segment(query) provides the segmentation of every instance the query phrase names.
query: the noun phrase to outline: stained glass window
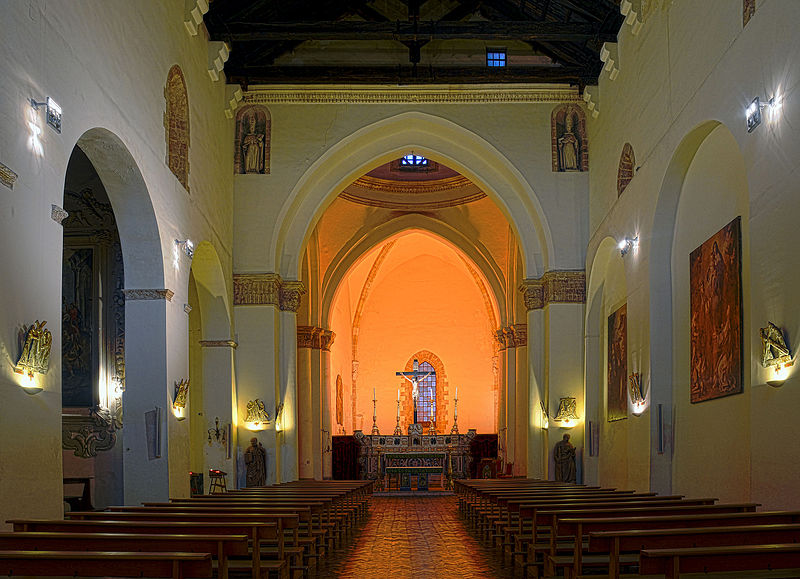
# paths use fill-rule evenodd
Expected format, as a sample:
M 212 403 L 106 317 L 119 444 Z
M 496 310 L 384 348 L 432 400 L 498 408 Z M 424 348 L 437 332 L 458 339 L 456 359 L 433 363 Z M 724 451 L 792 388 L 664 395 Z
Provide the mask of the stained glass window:
M 436 374 L 432 373 L 431 375 L 421 380 L 419 384 L 417 408 L 418 420 L 421 424 L 429 425 L 431 421 L 435 421 L 436 413 L 436 387 L 437 383 Z M 428 361 L 422 361 L 419 366 L 419 371 L 425 373 L 434 372 L 434 368 Z
M 506 54 L 505 50 L 488 50 L 487 53 L 487 67 L 506 67 Z
M 423 167 L 427 166 L 429 162 L 428 159 L 420 155 L 408 154 L 401 158 L 400 163 L 401 166 L 410 167 Z

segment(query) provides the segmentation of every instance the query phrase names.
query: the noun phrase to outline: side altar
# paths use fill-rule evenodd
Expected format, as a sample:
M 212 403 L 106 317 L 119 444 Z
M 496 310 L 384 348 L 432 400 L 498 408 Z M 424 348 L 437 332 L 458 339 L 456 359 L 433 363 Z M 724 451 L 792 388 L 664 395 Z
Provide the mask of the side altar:
M 452 479 L 468 478 L 472 459 L 470 444 L 476 435 L 476 429 L 471 429 L 465 434 L 454 433 L 448 434 L 423 434 L 419 424 L 413 424 L 408 426 L 408 433 L 404 435 L 365 434 L 359 430 L 354 431 L 354 437 L 360 445 L 359 462 L 362 479 L 368 479 L 377 481 L 377 490 L 389 489 L 395 487 L 401 490 L 411 490 L 414 483 L 417 490 L 427 490 L 431 479 L 439 479 L 443 488 L 447 489 L 452 488 Z

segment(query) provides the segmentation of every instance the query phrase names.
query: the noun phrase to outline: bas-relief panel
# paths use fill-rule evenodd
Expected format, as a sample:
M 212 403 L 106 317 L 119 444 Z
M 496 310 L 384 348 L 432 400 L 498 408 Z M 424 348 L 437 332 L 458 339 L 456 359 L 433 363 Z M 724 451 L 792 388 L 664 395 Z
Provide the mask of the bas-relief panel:
M 608 422 L 627 418 L 627 305 L 626 303 L 608 317 L 608 369 L 607 392 L 607 406 Z
M 234 160 L 235 174 L 270 174 L 270 166 L 271 117 L 267 108 L 261 105 L 251 105 L 241 108 L 238 112 L 236 118 L 235 156 Z
M 690 254 L 690 340 L 691 344 L 690 375 L 691 402 L 696 403 L 743 392 L 741 249 L 741 217 L 737 217 Z
M 74 248 L 65 247 L 62 271 L 62 289 L 63 295 L 62 310 L 62 404 L 66 407 L 88 407 L 94 405 L 94 398 L 92 385 L 93 363 L 92 340 L 93 315 L 92 308 L 93 280 L 95 268 L 93 248 Z
M 575 172 L 588 171 L 588 146 L 585 114 L 579 106 L 569 104 L 560 106 L 553 110 L 551 117 L 552 161 L 552 171 L 557 172 Z
M 621 155 L 618 168 L 617 187 L 618 197 L 620 196 L 633 178 L 635 171 L 635 157 L 633 149 L 630 143 L 625 143 Z
M 187 191 L 189 190 L 188 176 L 189 170 L 188 150 L 189 146 L 189 113 L 187 89 L 182 71 L 179 66 L 175 65 L 169 70 L 165 90 L 166 107 L 165 118 L 165 123 L 167 143 L 167 162 L 170 169 Z
M 336 380 L 335 402 L 336 404 L 336 420 L 338 425 L 341 426 L 343 425 L 343 383 L 341 375 L 337 375 Z

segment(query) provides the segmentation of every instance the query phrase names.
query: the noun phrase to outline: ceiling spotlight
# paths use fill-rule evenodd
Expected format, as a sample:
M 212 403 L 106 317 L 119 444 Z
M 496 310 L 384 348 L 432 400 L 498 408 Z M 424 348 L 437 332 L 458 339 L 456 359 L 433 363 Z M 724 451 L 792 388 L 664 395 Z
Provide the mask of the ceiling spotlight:
M 34 110 L 38 110 L 41 107 L 46 107 L 46 121 L 57 133 L 61 134 L 62 116 L 62 109 L 52 98 L 47 97 L 45 102 L 38 102 L 34 99 L 29 100 Z
M 761 110 L 768 108 L 770 112 L 769 119 L 771 123 L 775 121 L 782 106 L 782 96 L 772 96 L 766 103 L 762 104 L 759 97 L 755 97 L 745 111 L 747 131 L 752 132 L 755 128 L 761 124 L 762 118 Z
M 194 254 L 194 244 L 190 239 L 182 240 L 175 239 L 175 242 L 178 247 L 182 249 L 189 259 L 192 259 Z

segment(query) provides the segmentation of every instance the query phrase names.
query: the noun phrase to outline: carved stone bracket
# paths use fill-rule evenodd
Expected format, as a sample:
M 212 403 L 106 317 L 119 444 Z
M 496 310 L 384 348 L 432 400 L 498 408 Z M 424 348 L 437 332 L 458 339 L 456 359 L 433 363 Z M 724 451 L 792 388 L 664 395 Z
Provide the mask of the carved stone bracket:
M 62 208 L 52 203 L 51 208 L 51 219 L 60 225 L 63 225 L 63 221 L 70 216 L 68 212 Z
M 170 301 L 174 295 L 174 291 L 167 289 L 126 289 L 122 291 L 126 300 L 163 300 Z
M 553 303 L 586 303 L 586 287 L 585 272 L 580 270 L 547 271 L 540 279 L 525 279 L 518 289 L 524 294 L 525 305 L 528 310 L 541 309 L 546 305 Z
M 109 412 L 93 410 L 90 415 L 62 415 L 62 447 L 66 450 L 73 450 L 75 456 L 82 458 L 91 458 L 97 456 L 98 452 L 109 450 L 114 447 L 116 440 L 116 429 L 121 426 L 117 423 L 116 417 Z
M 281 283 L 279 298 L 279 306 L 281 311 L 286 311 L 297 312 L 300 305 L 301 296 L 307 291 L 302 281 L 288 280 Z
M 281 284 L 281 279 L 279 275 L 275 273 L 263 273 L 259 274 L 234 274 L 233 278 L 234 286 L 234 305 L 279 305 L 279 292 Z

